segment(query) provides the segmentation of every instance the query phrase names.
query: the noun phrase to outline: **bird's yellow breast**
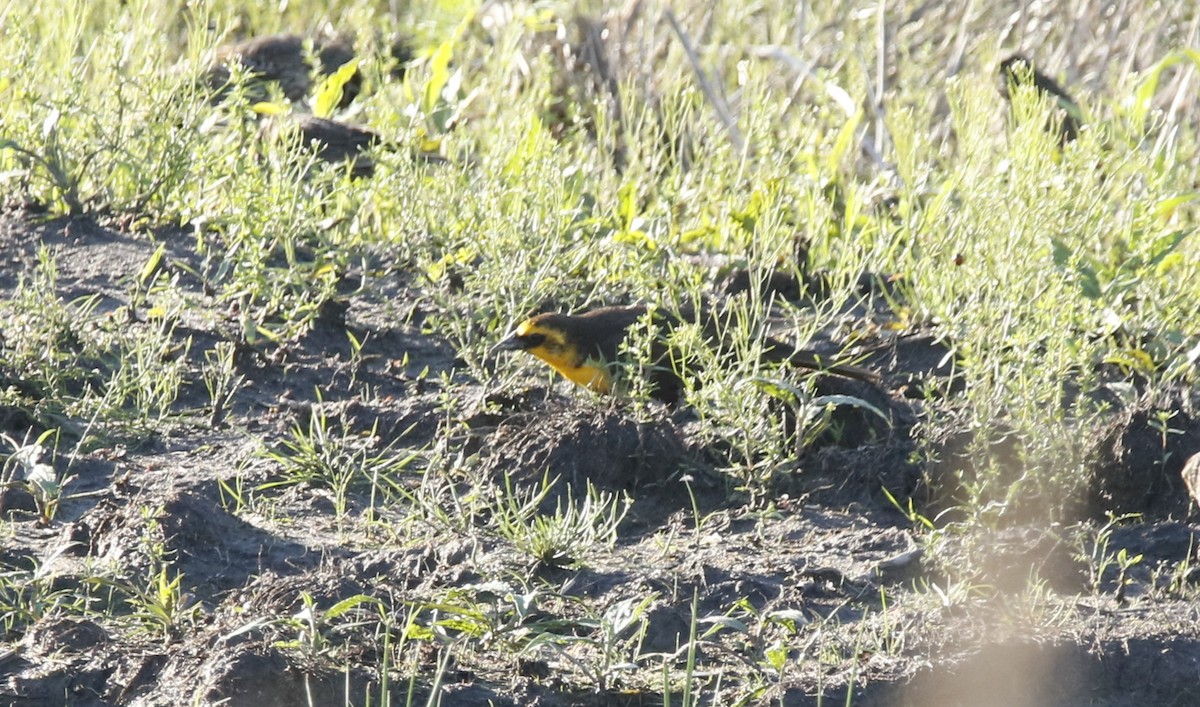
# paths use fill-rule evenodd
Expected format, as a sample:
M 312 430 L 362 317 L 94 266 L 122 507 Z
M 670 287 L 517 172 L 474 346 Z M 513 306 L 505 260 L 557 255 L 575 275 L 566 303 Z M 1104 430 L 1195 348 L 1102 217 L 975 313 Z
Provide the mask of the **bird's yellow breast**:
M 542 349 L 535 349 L 530 352 L 540 358 L 564 376 L 573 382 L 601 394 L 610 394 L 612 389 L 611 375 L 607 368 L 594 364 L 590 361 L 586 361 L 582 364 L 577 364 L 572 360 L 554 356 L 552 352 Z

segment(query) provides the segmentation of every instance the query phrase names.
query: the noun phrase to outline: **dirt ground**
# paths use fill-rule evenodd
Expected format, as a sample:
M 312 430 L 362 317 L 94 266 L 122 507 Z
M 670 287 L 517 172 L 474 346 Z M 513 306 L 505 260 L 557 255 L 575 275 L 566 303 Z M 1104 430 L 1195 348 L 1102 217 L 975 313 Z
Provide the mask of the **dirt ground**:
M 790 640 L 790 672 L 766 681 L 747 704 L 840 704 L 869 705 L 1200 705 L 1200 626 L 1192 572 L 1167 576 L 1196 553 L 1197 530 L 1178 474 L 1186 457 L 1200 450 L 1194 392 L 1179 391 L 1167 449 L 1147 410 L 1117 410 L 1110 433 L 1095 442 L 1095 478 L 1083 512 L 1102 524 L 1099 508 L 1144 515 L 1112 529 L 1108 547 L 1143 555 L 1118 602 L 1116 568 L 1092 579 L 1066 528 L 1028 524 L 964 543 L 962 551 L 995 568 L 986 593 L 939 598 L 940 569 L 923 556 L 923 537 L 883 492 L 930 510 L 945 489 L 933 488 L 937 471 L 920 463 L 912 434 L 923 403 L 910 393 L 922 379 L 946 377 L 945 351 L 929 337 L 911 336 L 867 362 L 886 377 L 880 391 L 857 391 L 890 414 L 890 428 L 851 415 L 839 444 L 821 443 L 797 460 L 797 471 L 763 510 L 750 511 L 713 471 L 711 456 L 686 409 L 639 419 L 618 403 L 596 401 L 563 385 L 498 391 L 491 381 L 467 381 L 451 345 L 422 330 L 423 304 L 407 274 L 399 270 L 369 281 L 349 298 L 343 326 L 336 315 L 284 350 L 238 357 L 247 382 L 236 394 L 226 424 L 215 427 L 184 415 L 166 432 L 138 446 L 105 446 L 78 457 L 54 521 L 40 526 L 29 502 L 15 486 L 0 496 L 6 517 L 0 570 L 75 596 L 101 568 L 118 567 L 135 575 L 146 558 L 137 550 L 148 533 L 162 541 L 198 610 L 192 623 L 168 639 L 134 627 L 128 616 L 57 610 L 6 634 L 0 655 L 0 703 L 14 705 L 367 704 L 362 695 L 389 692 L 396 705 L 409 698 L 407 666 L 387 689 L 379 686 L 380 643 L 341 625 L 330 639 L 340 670 L 290 645 L 306 594 L 320 608 L 363 594 L 396 611 L 458 591 L 479 598 L 537 586 L 553 587 L 538 616 L 565 621 L 652 596 L 641 653 L 679 666 L 694 616 L 722 616 L 741 601 L 743 623 L 770 613 L 802 623 Z M 577 489 L 588 482 L 635 499 L 614 550 L 600 552 L 578 571 L 534 566 L 494 539 L 449 533 L 429 519 L 388 518 L 406 533 L 393 538 L 363 522 L 339 524 L 329 492 L 301 486 L 282 488 L 265 503 L 240 512 L 223 498 L 219 481 L 268 482 L 279 471 L 255 453 L 258 439 L 275 444 L 318 407 L 340 429 L 415 450 L 453 442 L 496 479 L 535 485 L 548 467 Z M 662 705 L 654 686 L 613 679 L 601 687 L 562 657 L 476 649 L 456 654 L 433 686 L 439 653 L 417 656 L 416 704 L 438 689 L 444 705 Z M 148 238 L 89 220 L 45 219 L 34 212 L 0 214 L 0 290 L 10 296 L 46 245 L 57 256 L 59 297 L 100 296 L 102 313 L 129 306 L 130 282 L 157 247 Z M 776 628 L 761 623 L 742 633 L 732 629 L 699 642 L 698 667 L 759 662 Z M 181 322 L 176 332 L 198 369 L 205 352 L 236 330 L 236 318 L 211 299 L 207 318 Z M 183 231 L 157 233 L 185 291 L 204 302 L 202 286 L 177 265 L 199 265 Z M 446 421 L 441 374 L 478 400 L 458 420 Z M 185 383 L 178 410 L 200 410 L 208 401 L 198 376 Z M 6 409 L 3 432 L 24 439 L 31 421 L 17 409 Z M 1035 605 L 1015 609 L 1006 598 L 1026 597 L 1034 571 L 1043 585 Z M 362 363 L 354 364 L 346 327 L 367 341 Z M 351 518 L 362 521 L 368 499 L 352 498 Z M 689 487 L 704 520 L 697 533 Z

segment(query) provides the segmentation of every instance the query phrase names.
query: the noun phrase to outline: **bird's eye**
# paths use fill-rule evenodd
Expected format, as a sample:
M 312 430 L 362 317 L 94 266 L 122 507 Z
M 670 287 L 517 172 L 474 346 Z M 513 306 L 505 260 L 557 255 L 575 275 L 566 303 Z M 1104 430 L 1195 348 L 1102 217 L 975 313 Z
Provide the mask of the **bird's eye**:
M 536 348 L 544 344 L 546 339 L 546 335 L 539 333 L 532 333 L 522 337 L 526 347 L 529 348 Z

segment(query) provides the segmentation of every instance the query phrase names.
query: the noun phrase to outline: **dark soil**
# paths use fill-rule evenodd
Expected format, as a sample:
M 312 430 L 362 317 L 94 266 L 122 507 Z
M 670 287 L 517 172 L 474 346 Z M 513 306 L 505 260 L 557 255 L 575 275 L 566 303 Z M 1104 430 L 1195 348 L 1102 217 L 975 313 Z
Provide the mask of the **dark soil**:
M 637 412 L 621 401 L 598 401 L 565 385 L 498 391 L 466 376 L 450 344 L 420 330 L 421 298 L 398 274 L 365 283 L 341 313 L 283 349 L 243 352 L 239 371 L 247 377 L 220 426 L 199 414 L 208 399 L 196 380 L 184 386 L 179 420 L 147 439 L 88 448 L 73 461 L 64 499 L 51 520 L 39 520 L 33 497 L 14 486 L 0 494 L 5 525 L 0 568 L 15 585 L 47 597 L 38 614 L 20 613 L 21 597 L 1 593 L 0 703 L 18 705 L 349 704 L 424 702 L 436 690 L 445 705 L 661 705 L 663 683 L 626 680 L 618 670 L 601 681 L 559 653 L 485 647 L 536 627 L 547 635 L 589 637 L 597 630 L 586 619 L 649 597 L 641 655 L 645 665 L 684 670 L 694 618 L 701 634 L 696 659 L 709 704 L 722 704 L 712 667 L 733 664 L 759 677 L 749 704 L 844 704 L 849 690 L 854 705 L 1200 705 L 1200 632 L 1193 583 L 1197 537 L 1179 470 L 1200 447 L 1200 424 L 1190 392 L 1117 410 L 1092 448 L 1093 477 L 1077 523 L 1048 526 L 1033 521 L 962 539 L 961 562 L 987 568 L 972 588 L 951 583 L 954 556 L 928 557 L 920 524 L 893 505 L 887 494 L 932 518 L 947 495 L 913 439 L 927 394 L 954 395 L 960 390 L 949 345 L 918 332 L 877 348 L 866 359 L 886 380 L 879 389 L 857 390 L 891 419 L 850 415 L 839 421 L 842 432 L 807 449 L 755 508 L 722 471 L 714 441 L 701 439 L 687 409 Z M 332 491 L 314 484 L 254 488 L 280 479 L 280 467 L 256 450 L 281 444 L 317 416 L 337 433 L 367 440 L 379 450 L 459 453 L 438 477 L 409 473 L 404 491 L 462 498 L 480 484 L 535 489 L 548 471 L 560 478 L 542 509 L 584 497 L 587 486 L 632 498 L 615 550 L 601 550 L 579 570 L 538 564 L 480 529 L 488 518 L 467 518 L 464 528 L 373 506 L 366 492 L 352 491 L 346 518 L 339 520 Z M 85 219 L 41 221 L 27 212 L 0 214 L 0 289 L 11 295 L 45 246 L 56 256 L 60 298 L 98 295 L 104 312 L 129 307 L 132 281 L 161 241 L 169 264 L 198 266 L 182 231 L 132 234 Z M 448 598 L 485 607 L 502 627 L 484 639 L 445 635 L 399 651 L 364 623 L 328 617 L 317 645 L 305 619 L 356 596 L 395 618 Z M 158 630 L 98 577 L 147 578 L 154 570 L 152 546 L 182 578 L 190 619 Z M 206 352 L 236 331 L 236 320 L 180 267 L 182 286 L 209 311 L 178 327 L 196 371 Z M 1114 565 L 1099 574 L 1081 559 L 1102 540 L 1109 551 L 1143 556 L 1122 575 Z M 0 411 L 3 430 L 17 441 L 48 426 L 28 409 Z M 762 667 L 776 640 L 790 656 L 786 675 Z M 366 337 L 365 357 L 354 360 L 345 329 Z M 538 601 L 526 614 L 503 607 L 526 592 Z M 1167 441 L 1155 424 L 1162 411 L 1173 415 Z M 1139 515 L 1105 528 L 1107 513 Z

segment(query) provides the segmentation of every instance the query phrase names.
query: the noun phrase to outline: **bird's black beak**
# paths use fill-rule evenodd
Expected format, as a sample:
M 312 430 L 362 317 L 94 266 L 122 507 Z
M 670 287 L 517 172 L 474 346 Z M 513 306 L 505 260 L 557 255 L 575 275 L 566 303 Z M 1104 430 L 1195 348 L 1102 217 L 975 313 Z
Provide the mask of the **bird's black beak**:
M 530 343 L 523 337 L 519 336 L 516 332 L 512 332 L 499 342 L 493 346 L 488 355 L 494 355 L 501 351 L 514 351 L 527 349 Z

